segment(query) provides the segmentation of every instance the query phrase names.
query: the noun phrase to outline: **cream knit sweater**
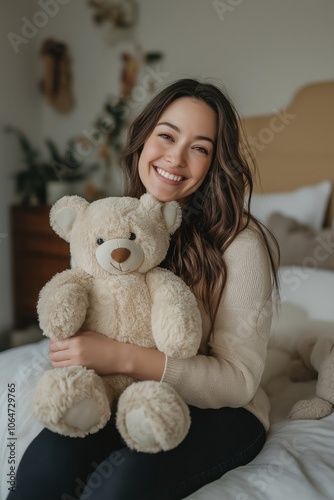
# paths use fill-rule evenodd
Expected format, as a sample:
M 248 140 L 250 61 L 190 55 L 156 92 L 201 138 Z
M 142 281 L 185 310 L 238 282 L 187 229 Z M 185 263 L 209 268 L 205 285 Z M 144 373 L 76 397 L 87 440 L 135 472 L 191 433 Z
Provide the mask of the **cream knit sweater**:
M 243 407 L 250 411 L 264 424 L 265 428 L 269 429 L 269 401 L 263 389 L 259 386 L 265 363 L 272 318 L 271 273 L 267 251 L 260 236 L 255 228 L 249 227 L 240 233 L 226 251 L 224 255 L 227 268 L 227 280 L 214 325 L 211 332 L 209 318 L 199 303 L 202 315 L 203 328 L 201 345 L 198 355 L 188 359 L 166 358 L 165 370 L 162 379 L 174 387 L 188 404 L 201 408 Z

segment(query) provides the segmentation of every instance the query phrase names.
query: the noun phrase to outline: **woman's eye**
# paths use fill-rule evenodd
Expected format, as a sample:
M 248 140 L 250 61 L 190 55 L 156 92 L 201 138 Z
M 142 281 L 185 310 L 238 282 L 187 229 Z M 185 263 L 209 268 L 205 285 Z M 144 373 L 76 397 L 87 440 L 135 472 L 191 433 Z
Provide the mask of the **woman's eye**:
M 129 240 L 135 240 L 136 238 L 136 234 L 132 232 L 130 232 L 129 235 Z
M 98 245 L 102 245 L 104 243 L 104 239 L 100 238 L 97 238 L 96 242 Z
M 160 137 L 164 139 L 172 141 L 174 139 L 168 134 L 159 134 L 159 138 Z
M 208 153 L 208 152 L 205 148 L 198 146 L 197 145 L 194 149 L 200 152 L 201 153 L 202 153 L 207 155 Z

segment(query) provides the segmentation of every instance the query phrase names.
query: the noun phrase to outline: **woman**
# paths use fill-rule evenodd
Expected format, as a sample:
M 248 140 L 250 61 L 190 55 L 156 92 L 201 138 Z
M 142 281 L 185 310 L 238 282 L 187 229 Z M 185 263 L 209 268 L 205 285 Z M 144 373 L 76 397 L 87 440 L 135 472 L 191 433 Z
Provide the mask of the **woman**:
M 72 338 L 50 343 L 50 358 L 55 368 L 77 364 L 93 368 L 100 374 L 125 373 L 139 380 L 162 380 L 172 385 L 190 406 L 192 424 L 187 437 L 176 449 L 156 454 L 137 453 L 123 446 L 112 420 L 104 429 L 83 439 L 67 438 L 44 429 L 26 451 L 19 468 L 15 492 L 8 496 L 10 500 L 19 499 L 50 500 L 54 499 L 131 500 L 180 499 L 221 476 L 229 470 L 252 460 L 262 448 L 268 427 L 269 402 L 259 385 L 264 366 L 272 315 L 272 288 L 277 285 L 274 257 L 266 233 L 244 207 L 245 191 L 252 193 L 252 176 L 249 164 L 250 157 L 241 140 L 238 116 L 228 98 L 215 86 L 184 78 L 167 87 L 152 100 L 132 124 L 125 153 L 125 168 L 128 182 L 127 195 L 138 197 L 147 190 L 162 202 L 176 200 L 182 205 L 183 219 L 181 227 L 173 236 L 168 254 L 163 265 L 183 278 L 197 296 L 203 319 L 202 343 L 198 355 L 186 360 L 169 358 L 159 351 L 120 343 L 90 331 L 84 331 Z

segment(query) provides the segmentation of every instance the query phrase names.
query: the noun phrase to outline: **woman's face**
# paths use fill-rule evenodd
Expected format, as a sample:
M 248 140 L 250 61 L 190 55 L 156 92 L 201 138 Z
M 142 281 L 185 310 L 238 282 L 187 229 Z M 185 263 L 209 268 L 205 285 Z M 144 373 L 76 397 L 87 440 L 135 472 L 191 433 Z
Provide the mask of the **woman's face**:
M 203 182 L 211 165 L 212 158 L 217 129 L 217 120 L 215 112 L 205 103 L 189 97 L 185 97 L 174 101 L 164 112 L 160 117 L 154 129 L 145 142 L 139 161 L 138 168 L 140 178 L 147 191 L 160 201 L 165 202 L 174 200 L 181 201 L 196 191 Z

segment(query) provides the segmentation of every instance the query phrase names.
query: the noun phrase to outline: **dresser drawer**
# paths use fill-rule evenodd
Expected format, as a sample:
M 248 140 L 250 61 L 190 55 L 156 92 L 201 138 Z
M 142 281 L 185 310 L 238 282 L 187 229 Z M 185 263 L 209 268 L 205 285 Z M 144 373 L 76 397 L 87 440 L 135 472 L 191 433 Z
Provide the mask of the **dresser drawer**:
M 11 216 L 12 214 L 12 229 L 14 232 L 25 233 L 45 233 L 47 234 L 51 232 L 55 234 L 52 229 L 49 221 L 50 207 L 46 206 L 40 207 L 22 207 L 16 206 L 12 208 Z
M 14 233 L 13 238 L 13 247 L 14 251 L 18 256 L 24 254 L 40 254 L 42 255 L 47 254 L 51 256 L 58 256 L 66 258 L 70 256 L 69 244 L 54 233 L 54 235 L 45 233 L 31 233 L 26 232 L 21 234 Z
M 49 207 L 34 207 L 30 208 L 20 207 L 13 207 L 11 213 L 11 224 L 13 292 L 15 321 L 15 327 L 20 328 L 26 326 L 37 320 L 37 314 L 36 307 L 39 293 L 43 286 L 57 273 L 70 268 L 70 257 L 69 244 L 63 240 L 54 232 L 49 223 Z

